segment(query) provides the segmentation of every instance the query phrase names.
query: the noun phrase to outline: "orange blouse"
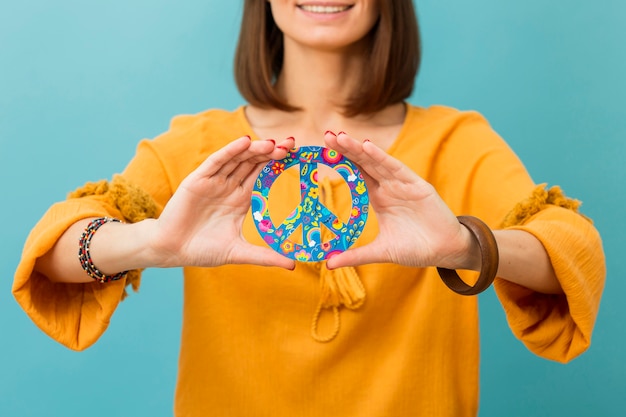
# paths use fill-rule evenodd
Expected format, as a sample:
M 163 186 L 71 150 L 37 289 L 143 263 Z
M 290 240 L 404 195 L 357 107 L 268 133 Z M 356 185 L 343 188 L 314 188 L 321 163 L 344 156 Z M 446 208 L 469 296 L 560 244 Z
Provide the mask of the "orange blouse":
M 298 263 L 295 271 L 253 266 L 230 265 L 213 268 L 184 268 L 184 308 L 175 416 L 233 415 L 274 416 L 400 416 L 416 414 L 434 416 L 476 416 L 478 408 L 479 360 L 478 298 L 460 296 L 445 287 L 434 268 L 412 268 L 391 264 L 376 264 L 328 271 L 322 263 Z M 513 332 L 534 354 L 565 363 L 583 352 L 589 345 L 604 283 L 605 269 L 601 240 L 591 222 L 552 196 L 556 193 L 537 188 L 514 153 L 479 114 L 439 106 L 423 108 L 407 105 L 407 115 L 402 131 L 388 151 L 432 184 L 455 214 L 475 215 L 496 229 L 516 206 L 517 216 L 505 226 L 529 231 L 544 244 L 565 294 L 561 296 L 540 294 L 498 278 L 494 286 Z M 13 293 L 24 310 L 43 331 L 71 349 L 86 349 L 104 332 L 124 292 L 125 282 L 74 284 L 57 284 L 32 271 L 37 258 L 47 252 L 69 225 L 85 217 L 108 215 L 128 220 L 128 198 L 103 193 L 55 203 L 30 234 L 14 280 Z M 174 118 L 169 131 L 154 139 L 140 142 L 136 155 L 119 178 L 150 196 L 162 208 L 187 174 L 209 155 L 235 138 L 248 134 L 256 139 L 241 107 L 233 112 L 214 110 Z M 297 174 L 285 173 L 279 187 L 272 188 L 272 218 L 285 217 L 299 202 Z M 325 180 L 319 185 L 327 206 L 340 212 L 350 206 L 349 195 L 341 182 Z M 377 233 L 376 214 L 372 211 L 358 246 L 371 241 Z M 244 224 L 244 236 L 251 242 L 263 245 L 249 215 Z

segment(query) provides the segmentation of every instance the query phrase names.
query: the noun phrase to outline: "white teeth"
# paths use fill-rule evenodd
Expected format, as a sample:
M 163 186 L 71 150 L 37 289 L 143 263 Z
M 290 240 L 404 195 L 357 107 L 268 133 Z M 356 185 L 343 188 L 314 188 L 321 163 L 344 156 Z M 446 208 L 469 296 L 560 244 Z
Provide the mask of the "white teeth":
M 325 13 L 329 14 L 342 12 L 349 9 L 351 6 L 334 6 L 312 5 L 300 5 L 299 7 L 303 10 L 314 13 Z

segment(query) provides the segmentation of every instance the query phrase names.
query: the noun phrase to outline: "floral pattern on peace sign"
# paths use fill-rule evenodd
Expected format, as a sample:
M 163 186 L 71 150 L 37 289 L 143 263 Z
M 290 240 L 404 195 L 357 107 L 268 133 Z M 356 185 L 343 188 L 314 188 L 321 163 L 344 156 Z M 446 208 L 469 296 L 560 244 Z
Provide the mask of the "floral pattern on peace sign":
M 358 238 L 361 234 L 368 216 L 369 200 L 364 178 L 356 166 L 341 154 L 328 148 L 303 146 L 299 148 L 294 148 L 283 160 L 272 160 L 265 166 L 256 181 L 252 194 L 251 202 L 252 212 L 256 227 L 265 242 L 277 252 L 294 260 L 305 262 L 316 262 L 324 260 L 335 254 L 347 250 Z M 270 217 L 268 206 L 269 191 L 277 178 L 286 170 L 296 165 L 300 165 L 300 203 L 280 225 L 274 225 Z M 319 187 L 317 178 L 318 164 L 324 164 L 334 169 L 347 183 L 351 193 L 352 207 L 348 221 L 344 223 L 319 201 Z M 323 225 L 335 235 L 330 241 L 322 242 L 321 226 Z M 289 238 L 298 229 L 301 225 L 302 237 L 302 244 L 295 242 Z

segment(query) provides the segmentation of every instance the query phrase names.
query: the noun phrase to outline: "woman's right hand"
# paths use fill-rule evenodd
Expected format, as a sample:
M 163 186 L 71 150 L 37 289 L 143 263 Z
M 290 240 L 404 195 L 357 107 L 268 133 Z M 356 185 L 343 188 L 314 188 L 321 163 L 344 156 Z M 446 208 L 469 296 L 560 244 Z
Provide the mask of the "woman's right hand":
M 294 261 L 278 254 L 269 248 L 252 245 L 243 238 L 242 225 L 250 204 L 251 192 L 260 169 L 271 159 L 283 159 L 294 146 L 294 140 L 289 138 L 277 144 L 272 140 L 252 141 L 246 136 L 234 141 L 212 154 L 195 170 L 184 179 L 156 221 L 151 225 L 150 246 L 157 267 L 190 266 L 217 266 L 225 264 L 253 264 L 291 269 L 295 267 Z
M 247 137 L 242 137 L 230 143 L 211 155 L 195 170 L 185 178 L 166 206 L 158 219 L 148 219 L 134 224 L 106 223 L 94 234 L 90 244 L 90 253 L 92 261 L 103 274 L 110 275 L 121 271 L 154 267 L 199 266 L 209 267 L 232 263 L 274 266 L 290 269 L 295 267 L 294 261 L 280 255 L 271 249 L 250 244 L 242 237 L 242 225 L 250 204 L 252 188 L 262 166 L 272 159 L 283 159 L 295 144 L 291 138 L 277 144 L 270 140 L 262 141 L 252 141 Z M 92 278 L 83 270 L 76 254 L 79 238 L 92 218 L 77 221 L 67 229 L 50 250 L 37 259 L 34 270 L 55 282 L 76 283 L 93 282 Z

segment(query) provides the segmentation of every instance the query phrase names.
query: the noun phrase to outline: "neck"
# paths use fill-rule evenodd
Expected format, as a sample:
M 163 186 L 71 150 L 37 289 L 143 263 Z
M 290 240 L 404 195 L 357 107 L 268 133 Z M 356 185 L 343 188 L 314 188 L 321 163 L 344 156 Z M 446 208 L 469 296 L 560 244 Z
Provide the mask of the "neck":
M 374 114 L 360 115 L 351 118 L 344 115 L 344 103 L 359 86 L 361 70 L 367 63 L 360 45 L 353 45 L 347 50 L 336 51 L 320 49 L 308 49 L 304 46 L 290 43 L 286 38 L 283 67 L 276 83 L 277 91 L 288 103 L 302 110 L 291 112 L 286 112 L 270 108 L 261 108 L 250 105 L 246 109 L 246 116 L 257 136 L 267 138 L 296 137 L 299 145 L 322 145 L 323 134 L 327 129 L 336 132 L 345 131 L 361 139 L 368 138 L 384 149 L 390 145 L 400 131 L 405 115 L 404 103 L 396 103 Z
M 359 47 L 353 47 L 348 50 L 335 51 L 313 50 L 286 40 L 283 67 L 277 83 L 278 92 L 290 103 L 302 109 L 307 113 L 318 115 L 342 112 L 345 101 L 349 97 L 359 81 L 361 68 L 365 65 L 362 52 L 354 50 Z

